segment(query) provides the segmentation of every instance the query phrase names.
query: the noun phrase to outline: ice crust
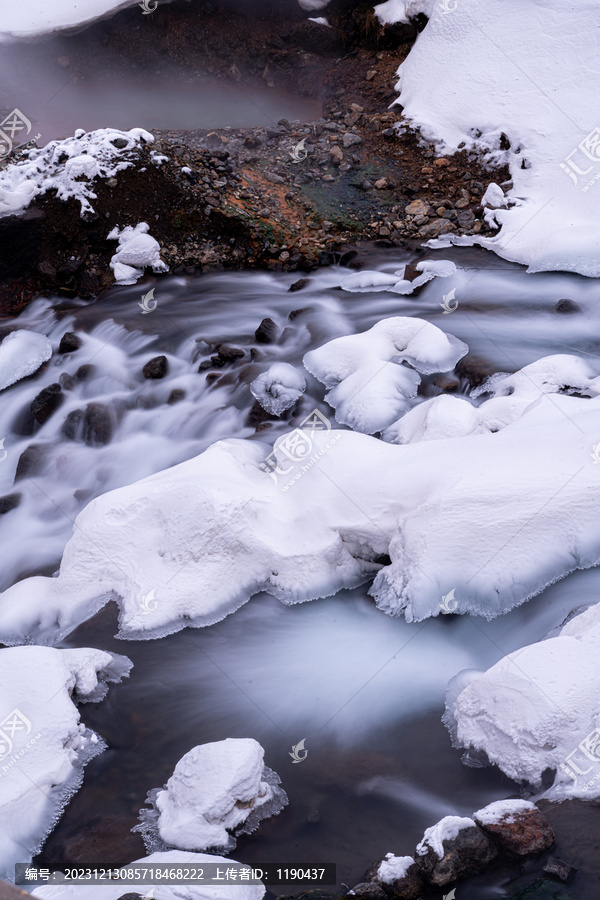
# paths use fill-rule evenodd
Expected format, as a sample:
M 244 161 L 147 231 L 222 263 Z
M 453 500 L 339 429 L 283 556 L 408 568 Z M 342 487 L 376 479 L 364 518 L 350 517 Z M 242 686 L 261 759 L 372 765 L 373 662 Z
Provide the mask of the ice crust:
M 52 356 L 52 345 L 45 335 L 22 329 L 10 333 L 3 339 L 0 345 L 0 391 L 34 373 Z

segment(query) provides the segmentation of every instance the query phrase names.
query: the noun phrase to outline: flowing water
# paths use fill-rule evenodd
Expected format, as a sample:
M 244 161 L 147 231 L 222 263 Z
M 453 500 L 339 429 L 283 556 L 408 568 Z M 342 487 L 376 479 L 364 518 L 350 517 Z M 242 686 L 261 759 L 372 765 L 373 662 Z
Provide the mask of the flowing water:
M 600 580 L 597 569 L 573 574 L 528 603 L 491 623 L 472 617 L 443 617 L 410 626 L 377 610 L 363 588 L 290 608 L 261 595 L 217 625 L 147 642 L 115 641 L 116 611 L 112 604 L 66 639 L 62 646 L 92 646 L 129 655 L 134 664 L 130 680 L 112 688 L 103 703 L 81 706 L 83 721 L 104 736 L 110 749 L 88 765 L 83 786 L 71 802 L 39 858 L 43 863 L 117 865 L 144 853 L 139 837 L 130 834 L 148 790 L 165 784 L 179 758 L 196 744 L 228 737 L 253 737 L 265 747 L 267 764 L 279 773 L 291 804 L 277 817 L 263 822 L 253 835 L 241 837 L 232 856 L 245 862 L 338 863 L 338 884 L 354 885 L 372 861 L 384 853 L 411 854 L 424 829 L 446 814 L 468 815 L 486 803 L 518 793 L 519 787 L 492 768 L 465 768 L 440 721 L 446 682 L 464 668 L 487 668 L 510 651 L 544 637 L 575 608 L 596 601 Z M 303 353 L 337 335 L 366 329 L 388 315 L 418 315 L 459 337 L 500 371 L 511 371 L 550 353 L 579 352 L 600 370 L 597 288 L 595 281 L 563 274 L 531 275 L 482 251 L 453 250 L 444 254 L 460 267 L 455 277 L 432 282 L 413 298 L 382 292 L 349 294 L 338 287 L 347 270 L 333 267 L 315 272 L 301 293 L 287 291 L 297 275 L 217 272 L 197 279 L 169 278 L 155 282 L 156 310 L 145 316 L 137 305 L 151 284 L 113 288 L 96 302 L 37 300 L 12 324 L 45 332 L 56 342 L 65 331 L 76 331 L 83 344 L 74 354 L 55 355 L 44 372 L 3 392 L 0 421 L 7 457 L 0 467 L 0 496 L 20 491 L 20 506 L 0 518 L 0 540 L 3 550 L 2 589 L 27 574 L 55 572 L 76 515 L 95 496 L 188 459 L 220 438 L 237 437 L 271 442 L 289 425 L 280 421 L 257 433 L 245 422 L 253 401 L 248 384 L 274 360 L 300 365 Z M 582 828 L 577 805 L 558 831 L 556 854 L 577 854 L 582 868 L 573 898 L 597 898 L 600 880 L 589 834 Z M 93 401 L 108 409 L 113 439 L 100 447 L 65 438 L 62 427 L 67 415 Z M 512 896 L 518 872 L 498 867 L 483 878 L 459 887 L 460 900 Z M 255 352 L 239 364 L 219 369 L 216 382 L 197 368 L 219 341 Z M 41 427 L 27 410 L 39 390 L 63 377 L 64 405 Z M 151 357 L 165 353 L 170 361 L 169 375 L 160 381 L 144 380 L 140 370 Z M 39 446 L 35 471 L 12 487 L 17 461 L 31 443 Z M 397 250 L 368 257 L 368 267 L 391 273 L 409 260 Z M 253 333 L 265 315 L 277 322 L 280 338 L 275 345 L 256 344 Z M 321 386 L 310 378 L 303 408 L 328 410 Z M 439 303 L 452 287 L 460 304 L 455 313 L 443 315 Z M 301 764 L 293 764 L 289 751 L 303 738 L 309 755 Z M 562 315 L 553 308 L 564 297 L 578 302 L 581 311 Z M 186 393 L 178 403 L 166 402 L 175 388 Z

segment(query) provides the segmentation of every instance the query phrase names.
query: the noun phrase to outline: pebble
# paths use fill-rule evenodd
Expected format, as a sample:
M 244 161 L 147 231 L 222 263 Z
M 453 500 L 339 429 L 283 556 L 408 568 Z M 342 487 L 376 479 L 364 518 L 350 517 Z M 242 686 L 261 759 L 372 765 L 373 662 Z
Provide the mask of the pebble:
M 418 216 L 427 216 L 429 209 L 429 204 L 422 200 L 414 200 L 406 206 L 405 211 L 405 215 Z
M 358 135 L 350 132 L 346 132 L 343 136 L 342 142 L 345 149 L 356 145 L 362 144 L 362 138 Z

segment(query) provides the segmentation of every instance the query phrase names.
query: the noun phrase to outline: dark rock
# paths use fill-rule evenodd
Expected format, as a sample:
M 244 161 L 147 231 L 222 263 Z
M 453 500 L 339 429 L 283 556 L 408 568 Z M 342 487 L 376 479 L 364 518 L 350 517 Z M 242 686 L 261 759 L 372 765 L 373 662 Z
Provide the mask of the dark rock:
M 444 856 L 440 859 L 432 848 L 428 848 L 427 852 L 423 855 L 417 855 L 416 862 L 425 880 L 431 884 L 440 887 L 444 887 L 461 878 L 478 874 L 486 869 L 491 862 L 497 857 L 498 851 L 490 839 L 476 826 L 471 826 L 460 830 L 456 838 L 443 841 Z
M 336 260 L 334 253 L 327 251 L 321 251 L 319 255 L 319 266 L 330 266 L 335 264 Z
M 112 418 L 109 409 L 104 405 L 100 403 L 89 403 L 85 411 L 83 430 L 83 439 L 88 446 L 98 446 L 108 444 L 112 438 L 113 432 Z
M 475 215 L 469 210 L 459 210 L 456 215 L 459 227 L 466 229 L 471 229 L 475 221 Z
M 172 389 L 167 400 L 167 404 L 172 405 L 179 402 L 185 398 L 186 394 L 185 390 L 181 389 Z
M 144 366 L 142 372 L 144 377 L 150 379 L 159 379 L 165 377 L 168 372 L 168 362 L 166 356 L 162 355 L 149 360 Z
M 404 280 L 411 282 L 413 281 L 423 273 L 415 267 L 417 266 L 411 264 L 406 264 L 403 276 Z
M 549 857 L 543 869 L 545 873 L 557 878 L 561 881 L 565 883 L 571 879 L 578 870 L 569 864 L 555 857 Z
M 356 250 L 348 250 L 340 256 L 339 265 L 346 267 L 357 257 L 358 253 Z
M 212 359 L 207 359 L 209 360 L 203 360 L 199 365 L 198 371 L 199 373 L 208 369 L 209 369 L 213 368 L 213 364 Z
M 376 882 L 364 882 L 356 885 L 352 888 L 353 895 L 360 899 L 360 898 L 364 898 L 364 900 L 387 900 L 387 895 L 380 884 Z
M 74 378 L 68 372 L 62 372 L 59 377 L 59 382 L 63 390 L 72 390 L 75 386 L 76 382 Z
M 61 433 L 64 438 L 68 440 L 77 440 L 79 436 L 80 427 L 83 417 L 83 410 L 79 409 L 76 409 L 69 412 L 61 429 Z
M 573 301 L 569 299 L 560 299 L 554 308 L 555 311 L 561 313 L 575 313 L 580 311 L 579 305 Z
M 67 332 L 62 337 L 59 345 L 58 352 L 61 354 L 73 352 L 77 350 L 81 347 L 82 342 L 78 335 L 71 332 Z
M 46 449 L 46 445 L 42 444 L 32 444 L 27 447 L 20 456 L 16 469 L 15 482 L 21 478 L 37 474 L 41 470 L 45 456 Z
M 52 279 L 56 278 L 56 269 L 49 261 L 45 260 L 40 262 L 38 266 L 40 273 Z
M 87 381 L 95 372 L 95 367 L 91 364 L 82 364 L 77 370 L 74 377 L 78 381 Z
M 258 427 L 268 421 L 273 421 L 274 417 L 263 409 L 258 401 L 255 401 L 249 412 L 245 422 L 245 425 L 252 427 Z
M 96 273 L 91 271 L 84 271 L 81 276 L 79 282 L 79 294 L 83 297 L 92 297 L 97 295 L 101 289 L 100 279 Z
M 469 354 L 457 363 L 455 370 L 455 374 L 460 378 L 466 379 L 471 387 L 477 387 L 483 383 L 488 378 L 495 373 L 496 369 L 490 362 L 478 356 Z
M 245 353 L 241 348 L 231 347 L 224 345 L 219 345 L 216 349 L 219 358 L 225 362 L 233 362 L 244 357 Z
M 0 515 L 4 515 L 19 506 L 22 496 L 20 492 L 11 494 L 0 497 Z
M 257 342 L 266 344 L 275 342 L 277 335 L 277 326 L 273 320 L 267 317 L 262 320 L 259 326 L 256 330 L 255 335 Z
M 443 374 L 438 376 L 433 380 L 433 384 L 440 390 L 444 392 L 454 392 L 460 387 L 460 380 L 453 375 Z
M 477 817 L 475 820 L 484 833 L 491 837 L 497 846 L 508 856 L 514 859 L 542 852 L 552 846 L 554 840 L 554 836 L 551 826 L 541 812 L 536 808 L 519 811 L 505 814 L 499 821 L 484 825 Z
M 416 863 L 408 868 L 405 876 L 390 883 L 382 883 L 382 887 L 387 897 L 396 900 L 417 900 L 423 895 L 424 887 L 424 883 L 419 868 Z
M 128 140 L 121 138 L 114 138 L 111 142 L 114 147 L 118 149 L 125 149 L 128 145 Z
M 137 893 L 130 892 L 122 895 L 116 900 L 144 900 L 144 895 Z
M 43 389 L 34 399 L 31 404 L 31 412 L 38 423 L 43 425 L 62 404 L 64 401 L 64 397 L 60 383 L 54 383 Z
M 300 316 L 308 312 L 312 311 L 312 307 L 306 307 L 294 310 L 289 313 L 288 318 L 291 321 L 293 321 Z
M 288 292 L 296 292 L 303 289 L 305 287 L 310 283 L 310 278 L 300 278 L 289 287 Z

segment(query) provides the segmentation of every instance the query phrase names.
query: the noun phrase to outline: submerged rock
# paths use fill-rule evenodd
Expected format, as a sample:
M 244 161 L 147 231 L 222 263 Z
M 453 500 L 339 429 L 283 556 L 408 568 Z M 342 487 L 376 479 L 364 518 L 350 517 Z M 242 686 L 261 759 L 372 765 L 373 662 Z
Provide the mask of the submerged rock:
M 58 350 L 58 353 L 62 354 L 77 351 L 81 346 L 82 342 L 80 337 L 76 334 L 72 332 L 66 332 L 61 339 Z
M 255 333 L 256 342 L 267 344 L 275 342 L 278 330 L 275 322 L 270 318 L 266 317 L 261 322 Z
M 64 401 L 64 397 L 60 383 L 53 383 L 41 391 L 34 399 L 31 404 L 31 412 L 38 423 L 43 425 L 62 404 Z
M 159 379 L 165 377 L 168 372 L 168 361 L 166 356 L 162 355 L 150 360 L 145 364 L 142 371 L 145 378 L 150 379 Z

